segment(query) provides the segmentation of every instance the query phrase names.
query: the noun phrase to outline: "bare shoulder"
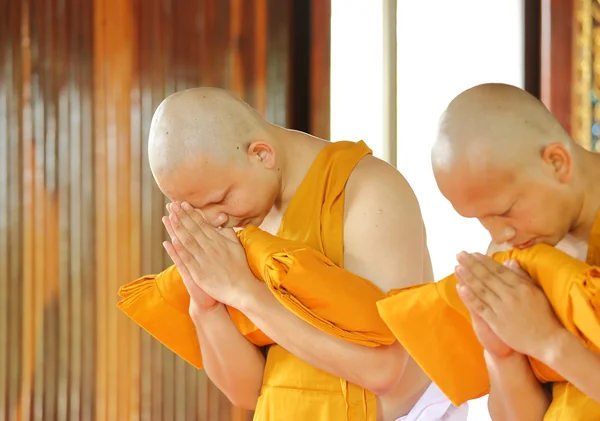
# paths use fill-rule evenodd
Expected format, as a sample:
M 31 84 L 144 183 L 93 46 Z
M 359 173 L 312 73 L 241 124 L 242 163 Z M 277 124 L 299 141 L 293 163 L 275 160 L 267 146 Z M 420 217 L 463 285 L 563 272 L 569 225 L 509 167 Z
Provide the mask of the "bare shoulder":
M 399 171 L 387 163 L 372 156 L 366 156 L 356 167 L 349 179 L 346 187 L 344 240 L 345 250 L 345 268 L 370 280 L 386 292 L 392 289 L 422 283 L 430 272 L 430 262 L 426 247 L 425 231 L 419 204 L 413 189 Z
M 359 206 L 360 207 L 371 207 L 375 204 L 373 203 L 391 201 L 395 202 L 386 204 L 393 205 L 398 206 L 402 204 L 403 208 L 418 212 L 420 218 L 420 210 L 418 202 L 413 190 L 403 175 L 395 168 L 386 162 L 375 157 L 371 156 L 366 156 L 356 166 L 348 181 L 345 192 L 347 197 L 346 201 L 347 207 Z M 382 193 L 390 193 L 392 196 L 383 196 Z

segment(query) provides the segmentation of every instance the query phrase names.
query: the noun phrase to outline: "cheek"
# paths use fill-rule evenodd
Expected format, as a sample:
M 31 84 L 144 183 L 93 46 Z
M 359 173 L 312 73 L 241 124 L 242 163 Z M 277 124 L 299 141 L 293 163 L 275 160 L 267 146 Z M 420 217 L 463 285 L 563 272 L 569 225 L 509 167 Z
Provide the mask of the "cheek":
M 557 224 L 561 224 L 561 217 L 564 213 L 562 208 L 556 208 L 552 202 L 542 202 L 533 202 L 528 204 L 524 204 L 519 213 L 514 218 L 516 230 L 525 233 L 543 236 L 552 235 L 557 228 Z
M 264 206 L 264 198 L 261 191 L 255 188 L 250 188 L 248 189 L 240 190 L 236 196 L 231 198 L 227 207 L 227 213 L 232 216 L 244 218 L 249 217 L 255 217 L 257 213 L 262 213 Z

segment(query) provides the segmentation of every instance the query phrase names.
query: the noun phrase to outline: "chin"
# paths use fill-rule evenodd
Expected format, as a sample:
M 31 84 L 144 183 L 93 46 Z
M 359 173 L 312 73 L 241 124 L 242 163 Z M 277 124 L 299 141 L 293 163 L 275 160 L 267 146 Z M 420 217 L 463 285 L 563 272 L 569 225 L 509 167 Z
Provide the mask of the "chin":
M 543 244 L 545 244 L 553 247 L 557 245 L 561 240 L 562 239 L 558 239 L 555 237 L 549 237 L 545 238 L 540 238 L 536 240 L 536 243 Z

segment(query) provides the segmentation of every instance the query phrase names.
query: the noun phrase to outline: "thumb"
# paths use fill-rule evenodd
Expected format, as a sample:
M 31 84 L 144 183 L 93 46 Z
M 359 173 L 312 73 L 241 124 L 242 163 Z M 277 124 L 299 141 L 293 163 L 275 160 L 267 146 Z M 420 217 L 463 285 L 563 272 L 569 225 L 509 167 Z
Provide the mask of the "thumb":
M 233 228 L 222 228 L 217 231 L 226 238 L 237 243 L 239 242 L 239 240 Z
M 522 269 L 519 264 L 516 260 L 508 260 L 504 262 L 504 266 L 505 266 L 521 276 L 528 279 L 530 278 L 529 274 Z

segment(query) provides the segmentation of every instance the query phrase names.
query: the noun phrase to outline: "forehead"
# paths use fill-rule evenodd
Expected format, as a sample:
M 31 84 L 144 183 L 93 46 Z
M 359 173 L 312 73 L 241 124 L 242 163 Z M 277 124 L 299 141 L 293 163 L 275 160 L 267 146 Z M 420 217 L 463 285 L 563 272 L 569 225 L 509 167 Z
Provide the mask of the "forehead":
M 212 163 L 203 163 L 195 165 L 186 165 L 171 173 L 162 177 L 157 181 L 162 192 L 170 199 L 174 201 L 187 201 L 197 207 L 203 206 L 206 204 L 221 200 L 223 195 L 230 189 L 235 180 L 235 174 L 236 170 Z
M 463 171 L 443 178 L 438 184 L 443 195 L 449 200 L 456 211 L 464 217 L 480 217 L 505 212 L 519 194 L 519 186 L 514 175 L 506 171 L 491 170 L 475 174 Z

